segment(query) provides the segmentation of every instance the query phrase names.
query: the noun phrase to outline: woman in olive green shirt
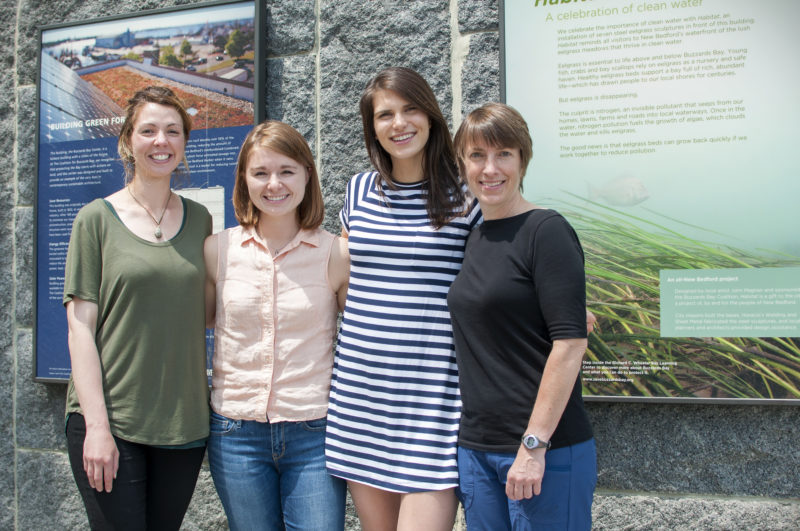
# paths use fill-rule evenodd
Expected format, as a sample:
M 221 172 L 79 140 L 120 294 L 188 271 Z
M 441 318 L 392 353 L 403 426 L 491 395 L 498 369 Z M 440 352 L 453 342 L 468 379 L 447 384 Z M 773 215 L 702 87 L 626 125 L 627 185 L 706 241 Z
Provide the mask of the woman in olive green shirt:
M 72 371 L 67 398 L 67 434 L 70 462 L 93 529 L 178 529 L 190 501 L 203 458 L 208 430 L 208 391 L 206 375 L 203 290 L 205 271 L 202 252 L 204 238 L 210 233 L 211 217 L 203 206 L 175 195 L 170 188 L 172 176 L 182 160 L 192 123 L 180 100 L 166 87 L 150 87 L 136 93 L 130 101 L 117 148 L 126 167 L 126 187 L 103 199 L 98 199 L 83 207 L 74 221 L 65 274 L 64 298 L 67 314 Z

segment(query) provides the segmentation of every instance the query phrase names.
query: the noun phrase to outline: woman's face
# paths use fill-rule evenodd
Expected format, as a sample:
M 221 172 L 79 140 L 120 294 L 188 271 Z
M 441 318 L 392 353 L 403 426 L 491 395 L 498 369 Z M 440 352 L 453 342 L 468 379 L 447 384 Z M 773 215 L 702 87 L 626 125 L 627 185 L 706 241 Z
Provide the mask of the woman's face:
M 309 179 L 308 169 L 295 160 L 279 153 L 265 148 L 254 148 L 249 155 L 246 170 L 246 181 L 251 201 L 260 212 L 268 216 L 275 216 L 296 215 L 296 210 L 303 200 L 307 183 Z
M 374 113 L 373 122 L 377 139 L 380 144 L 391 157 L 395 165 L 398 161 L 418 158 L 421 164 L 425 146 L 429 138 L 430 126 L 430 119 L 421 109 L 394 91 L 382 89 L 375 92 L 373 99 L 373 109 Z
M 183 131 L 183 123 L 179 114 L 174 108 L 154 103 L 145 103 L 137 114 L 132 130 L 130 143 L 134 159 L 135 176 L 157 178 L 170 177 L 184 156 L 186 140 Z
M 488 219 L 493 215 L 508 212 L 510 207 L 520 198 L 521 168 L 521 161 L 519 148 L 489 146 L 486 142 L 469 143 L 464 153 L 467 182 L 471 192 L 479 200 L 482 211 Z

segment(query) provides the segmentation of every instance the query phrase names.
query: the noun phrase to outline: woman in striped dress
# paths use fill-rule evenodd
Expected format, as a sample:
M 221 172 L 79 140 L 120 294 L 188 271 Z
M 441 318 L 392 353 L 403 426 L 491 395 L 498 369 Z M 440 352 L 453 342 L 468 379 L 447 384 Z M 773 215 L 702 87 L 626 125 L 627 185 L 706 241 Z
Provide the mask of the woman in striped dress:
M 358 174 L 351 179 L 340 216 L 351 257 L 350 284 L 339 338 L 331 388 L 326 445 L 327 468 L 332 475 L 346 479 L 365 531 L 389 529 L 452 530 L 457 504 L 454 491 L 457 484 L 456 445 L 461 405 L 451 326 L 446 300 L 447 290 L 461 267 L 466 237 L 481 218 L 476 202 L 468 198 L 457 172 L 451 136 L 430 85 L 412 69 L 392 67 L 379 73 L 365 88 L 360 105 L 368 154 L 377 171 Z

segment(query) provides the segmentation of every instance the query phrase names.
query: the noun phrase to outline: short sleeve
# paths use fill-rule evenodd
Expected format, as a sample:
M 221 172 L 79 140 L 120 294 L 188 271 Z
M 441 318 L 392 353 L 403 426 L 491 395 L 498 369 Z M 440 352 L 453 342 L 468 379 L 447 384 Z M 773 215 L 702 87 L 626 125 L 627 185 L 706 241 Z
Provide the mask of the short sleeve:
M 75 297 L 92 302 L 98 303 L 102 267 L 100 237 L 101 213 L 98 208 L 103 206 L 94 202 L 83 207 L 74 220 L 67 254 L 64 279 L 64 290 L 63 301 L 65 305 Z
M 586 338 L 586 307 L 584 258 L 582 249 L 576 233 L 567 221 L 561 215 L 555 214 L 541 224 L 535 234 L 533 248 L 532 265 L 533 277 L 542 313 L 551 339 Z
M 203 205 L 199 205 L 202 206 L 204 211 L 203 214 L 204 225 L 203 232 L 203 237 L 208 238 L 214 230 L 214 220 L 209 213 L 207 208 Z
M 350 232 L 349 218 L 352 207 L 352 202 L 355 196 L 355 189 L 357 185 L 357 181 L 360 174 L 352 177 L 349 182 L 346 190 L 343 207 L 340 211 L 339 216 L 342 226 L 346 232 Z

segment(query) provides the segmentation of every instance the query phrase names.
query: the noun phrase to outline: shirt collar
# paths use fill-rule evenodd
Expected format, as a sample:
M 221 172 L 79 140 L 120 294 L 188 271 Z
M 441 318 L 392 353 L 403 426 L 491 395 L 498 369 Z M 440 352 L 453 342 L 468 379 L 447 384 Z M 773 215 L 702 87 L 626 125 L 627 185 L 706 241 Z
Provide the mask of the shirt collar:
M 280 255 L 298 246 L 303 242 L 314 247 L 319 247 L 320 241 L 319 229 L 301 229 L 289 243 L 282 249 Z M 267 243 L 257 232 L 254 226 L 245 227 L 241 226 L 241 240 L 240 245 L 243 246 L 252 241 L 255 244 L 267 250 Z

